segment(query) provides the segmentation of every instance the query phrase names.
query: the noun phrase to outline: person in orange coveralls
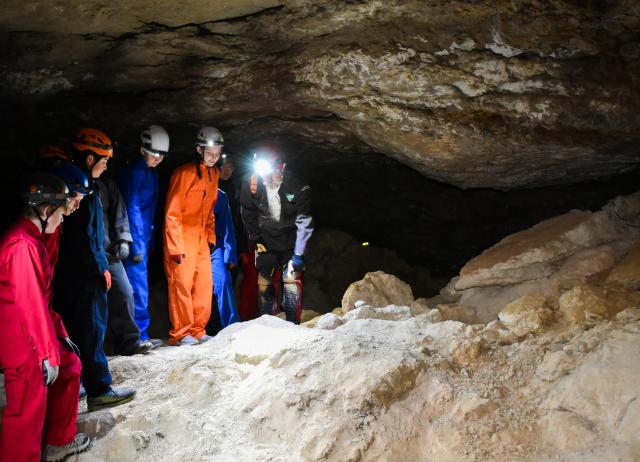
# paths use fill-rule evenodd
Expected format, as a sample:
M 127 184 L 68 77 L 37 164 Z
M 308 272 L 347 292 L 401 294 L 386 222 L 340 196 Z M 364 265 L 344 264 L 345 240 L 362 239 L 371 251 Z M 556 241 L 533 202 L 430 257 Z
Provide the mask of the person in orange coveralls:
M 169 344 L 174 345 L 193 345 L 207 341 L 212 338 L 204 332 L 210 316 L 213 290 L 210 254 L 215 247 L 216 240 L 213 208 L 217 198 L 219 172 L 215 165 L 220 157 L 224 142 L 220 131 L 213 127 L 202 127 L 198 133 L 196 144 L 197 156 L 194 163 L 188 163 L 177 168 L 172 175 L 168 192 L 165 213 L 164 246 L 164 264 L 168 282 L 169 315 L 172 326 L 169 336 Z
M 61 319 L 51 308 L 50 285 L 53 271 L 44 241 L 45 236 L 55 233 L 67 212 L 71 194 L 63 181 L 55 175 L 44 173 L 35 173 L 28 178 L 22 198 L 25 207 L 19 219 L 5 234 L 0 241 L 0 322 L 3 332 L 3 340 L 0 344 L 0 365 L 4 370 L 4 380 L 7 402 L 2 414 L 2 424 L 0 432 L 0 461 L 54 461 L 84 451 L 91 441 L 86 434 L 76 432 L 81 366 L 78 347 L 70 340 Z M 42 445 L 43 428 L 45 445 Z

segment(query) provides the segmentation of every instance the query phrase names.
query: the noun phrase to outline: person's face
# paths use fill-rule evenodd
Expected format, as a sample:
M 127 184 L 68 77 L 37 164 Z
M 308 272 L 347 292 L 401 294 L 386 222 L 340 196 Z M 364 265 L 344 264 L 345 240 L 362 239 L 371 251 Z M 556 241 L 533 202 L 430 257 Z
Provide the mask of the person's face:
M 202 157 L 202 161 L 206 167 L 213 167 L 219 159 L 222 152 L 222 146 L 213 147 L 209 146 L 203 147 L 198 145 L 198 151 Z
M 85 195 L 81 193 L 76 192 L 72 198 L 69 201 L 67 205 L 65 210 L 64 215 L 67 216 L 71 215 L 74 211 L 78 209 L 80 205 L 80 203 Z
M 61 223 L 63 222 L 63 218 L 66 210 L 66 206 L 58 206 L 53 213 L 50 212 L 51 208 L 47 208 L 44 213 L 51 213 L 47 223 L 46 229 L 42 231 L 47 234 L 53 234 Z
M 282 168 L 277 168 L 265 178 L 267 182 L 268 183 L 274 185 L 282 183 L 283 179 L 284 164 L 282 164 Z
M 228 161 L 225 161 L 221 167 L 220 172 L 220 179 L 225 181 L 230 179 L 233 174 L 234 170 L 234 167 L 232 163 Z
M 164 159 L 164 157 L 162 156 L 154 156 L 142 150 L 142 154 L 144 158 L 146 165 L 150 168 L 154 168 L 158 166 Z
M 107 166 L 109 157 L 103 156 L 97 156 L 89 155 L 87 158 L 87 166 L 91 172 L 91 176 L 94 180 L 98 178 L 107 170 Z

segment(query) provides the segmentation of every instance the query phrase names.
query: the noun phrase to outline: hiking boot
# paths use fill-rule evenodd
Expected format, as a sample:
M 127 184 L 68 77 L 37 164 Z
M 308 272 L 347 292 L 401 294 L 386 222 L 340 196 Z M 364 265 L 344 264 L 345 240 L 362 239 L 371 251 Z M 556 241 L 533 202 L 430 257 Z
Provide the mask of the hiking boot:
M 200 342 L 191 335 L 187 335 L 181 339 L 176 343 L 177 346 L 192 345 L 196 345 Z
M 152 342 L 148 341 L 139 341 L 133 353 L 134 354 L 144 354 L 155 348 L 155 347 Z
M 88 397 L 87 399 L 88 411 L 95 411 L 115 406 L 129 402 L 133 399 L 136 393 L 135 390 L 128 388 L 114 389 L 110 388 L 106 393 L 95 397 Z
M 198 340 L 198 344 L 201 344 L 206 342 L 213 338 L 213 337 L 207 334 L 205 334 L 199 339 Z
M 71 442 L 62 446 L 57 446 L 45 444 L 42 451 L 41 456 L 41 461 L 52 462 L 61 461 L 66 457 L 70 455 L 78 454 L 86 450 L 89 446 L 91 441 L 88 435 L 84 433 L 77 433 Z

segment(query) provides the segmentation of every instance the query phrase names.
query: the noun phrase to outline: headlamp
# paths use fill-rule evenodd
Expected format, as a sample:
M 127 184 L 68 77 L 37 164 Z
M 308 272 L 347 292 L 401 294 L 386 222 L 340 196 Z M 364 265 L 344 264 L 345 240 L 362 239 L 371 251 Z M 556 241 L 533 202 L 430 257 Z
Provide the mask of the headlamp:
M 260 158 L 255 161 L 254 166 L 255 171 L 259 176 L 263 177 L 273 172 L 274 168 L 273 163 L 266 159 Z

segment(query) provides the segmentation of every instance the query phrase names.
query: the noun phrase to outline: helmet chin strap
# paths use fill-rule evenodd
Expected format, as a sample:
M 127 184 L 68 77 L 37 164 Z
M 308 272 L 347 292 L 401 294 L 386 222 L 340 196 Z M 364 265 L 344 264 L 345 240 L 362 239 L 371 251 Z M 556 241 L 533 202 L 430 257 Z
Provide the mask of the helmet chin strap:
M 46 219 L 42 219 L 42 218 L 37 208 L 38 207 L 32 206 L 32 210 L 35 212 L 36 216 L 40 222 L 42 228 L 41 231 L 44 234 L 48 224 L 48 220 L 49 220 L 52 214 L 49 214 Z

